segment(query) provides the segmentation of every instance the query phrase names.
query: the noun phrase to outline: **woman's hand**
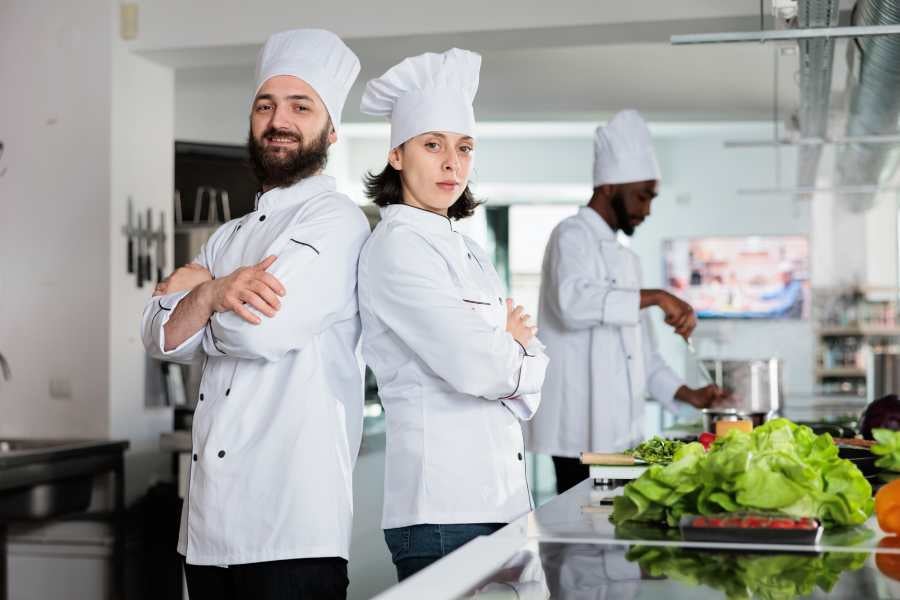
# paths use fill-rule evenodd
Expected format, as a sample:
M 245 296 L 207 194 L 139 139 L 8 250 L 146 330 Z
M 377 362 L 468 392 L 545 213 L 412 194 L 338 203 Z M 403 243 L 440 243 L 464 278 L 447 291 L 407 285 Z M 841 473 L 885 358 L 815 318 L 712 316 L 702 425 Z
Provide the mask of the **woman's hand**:
M 515 305 L 511 298 L 506 298 L 507 316 L 507 320 L 506 331 L 510 333 L 523 347 L 527 347 L 537 333 L 537 327 L 531 325 L 531 315 L 525 313 L 524 307 L 520 305 Z

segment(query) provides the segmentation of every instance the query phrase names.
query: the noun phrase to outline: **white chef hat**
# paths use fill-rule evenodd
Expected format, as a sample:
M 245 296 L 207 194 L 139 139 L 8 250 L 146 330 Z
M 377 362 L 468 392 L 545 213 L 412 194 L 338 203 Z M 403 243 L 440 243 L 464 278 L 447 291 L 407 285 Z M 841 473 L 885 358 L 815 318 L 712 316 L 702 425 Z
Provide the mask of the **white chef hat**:
M 348 93 L 360 71 L 360 63 L 356 55 L 333 32 L 317 29 L 298 29 L 276 33 L 270 36 L 258 56 L 256 70 L 256 90 L 253 98 L 268 79 L 281 75 L 293 76 L 303 80 L 315 90 L 323 101 L 336 131 L 340 125 L 342 110 Z
M 649 130 L 644 120 L 636 110 L 625 110 L 618 113 L 604 126 L 597 127 L 594 139 L 594 153 L 593 186 L 597 187 L 604 184 L 616 184 L 660 179 L 660 169 L 653 147 Z
M 427 53 L 406 59 L 391 68 L 380 77 L 369 81 L 362 98 L 360 109 L 363 113 L 390 118 L 391 125 L 391 149 L 395 148 L 409 139 L 428 131 L 446 131 L 469 136 L 474 135 L 475 120 L 472 104 L 478 88 L 481 55 L 465 50 L 453 48 L 443 53 Z

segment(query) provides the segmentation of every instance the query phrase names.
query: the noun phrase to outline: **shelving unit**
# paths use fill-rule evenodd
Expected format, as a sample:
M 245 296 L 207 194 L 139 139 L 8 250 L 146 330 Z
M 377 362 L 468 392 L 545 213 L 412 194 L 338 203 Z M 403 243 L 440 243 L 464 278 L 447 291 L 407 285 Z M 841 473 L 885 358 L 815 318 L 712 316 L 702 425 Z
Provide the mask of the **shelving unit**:
M 869 372 L 869 356 L 872 348 L 900 345 L 900 317 L 896 291 L 886 294 L 881 288 L 875 294 L 865 289 L 844 289 L 840 290 L 816 290 L 814 316 L 820 325 L 816 329 L 817 344 L 815 366 L 815 379 L 821 393 L 825 395 L 853 395 L 866 398 Z

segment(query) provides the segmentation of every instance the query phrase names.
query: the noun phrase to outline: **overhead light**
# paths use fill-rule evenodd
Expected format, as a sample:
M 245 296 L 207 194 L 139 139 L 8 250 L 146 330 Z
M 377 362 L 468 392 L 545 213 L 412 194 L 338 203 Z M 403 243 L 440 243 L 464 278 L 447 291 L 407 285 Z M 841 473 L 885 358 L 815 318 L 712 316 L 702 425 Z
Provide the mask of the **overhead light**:
M 769 30 L 745 32 L 731 32 L 700 34 L 672 35 L 670 39 L 671 44 L 679 45 L 719 43 L 738 43 L 780 41 L 825 38 L 850 38 L 900 34 L 900 25 L 896 24 L 889 25 L 835 27 L 795 29 L 785 30 Z
M 900 134 L 875 134 L 871 135 L 849 136 L 837 138 L 823 138 L 813 137 L 792 139 L 787 137 L 775 140 L 726 140 L 723 145 L 727 148 L 768 147 L 787 146 L 810 146 L 833 145 L 845 145 L 859 143 L 882 144 L 889 144 L 900 143 Z

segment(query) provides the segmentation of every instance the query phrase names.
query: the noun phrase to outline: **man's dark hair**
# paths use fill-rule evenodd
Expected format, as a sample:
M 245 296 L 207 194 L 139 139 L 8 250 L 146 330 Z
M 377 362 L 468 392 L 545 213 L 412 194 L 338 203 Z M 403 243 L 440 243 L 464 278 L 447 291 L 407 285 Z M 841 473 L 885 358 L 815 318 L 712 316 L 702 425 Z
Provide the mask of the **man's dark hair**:
M 376 174 L 369 172 L 363 177 L 365 189 L 365 195 L 377 205 L 382 207 L 390 205 L 403 203 L 403 190 L 400 172 L 388 164 L 381 172 Z M 467 185 L 455 203 L 448 208 L 448 218 L 457 220 L 471 216 L 480 203 L 475 198 Z

